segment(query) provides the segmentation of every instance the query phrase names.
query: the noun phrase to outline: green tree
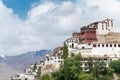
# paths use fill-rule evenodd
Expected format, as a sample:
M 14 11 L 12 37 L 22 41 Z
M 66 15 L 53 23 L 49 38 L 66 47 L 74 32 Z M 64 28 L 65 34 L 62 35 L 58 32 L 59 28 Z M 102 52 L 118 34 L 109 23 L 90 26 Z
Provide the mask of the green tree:
M 64 60 L 64 64 L 60 69 L 60 70 L 54 73 L 53 72 L 53 77 L 57 80 L 78 80 L 78 77 L 81 71 L 81 66 L 80 68 L 81 64 L 81 61 L 80 63 L 81 57 L 81 55 L 75 55 L 73 56 L 68 58 Z
M 68 57 L 68 46 L 64 43 L 63 53 L 62 58 L 65 59 Z
M 33 67 L 33 71 L 34 73 L 37 68 L 37 63 L 35 63 Z
M 26 77 L 25 80 L 28 80 Z
M 65 75 L 64 73 L 65 79 L 66 80 L 78 80 L 78 77 L 80 73 L 81 69 L 80 70 L 81 62 L 80 64 L 81 56 L 82 55 L 74 55 L 74 56 L 66 59 L 64 63 L 64 67 Z
M 115 60 L 110 63 L 110 68 L 111 66 L 112 70 L 113 68 L 115 73 L 119 73 L 120 75 L 120 59 L 116 60 Z
M 96 62 L 95 62 L 93 70 L 93 74 L 95 78 L 98 78 L 98 80 L 111 80 L 113 78 L 111 78 L 113 71 L 111 68 L 107 68 L 105 63 L 102 61 L 98 61 Z M 108 79 L 108 77 L 109 77 L 109 78 Z
M 53 73 L 52 72 L 52 77 L 56 79 L 57 80 L 65 80 L 64 75 L 65 74 L 63 68 L 64 67 L 61 68 L 57 71 Z
M 49 75 L 47 74 L 43 75 L 42 75 L 40 79 L 41 80 L 50 80 L 51 79 Z
M 79 80 L 96 80 L 96 78 L 94 78 L 92 74 L 87 74 L 89 73 L 82 72 L 79 76 Z
M 41 67 L 39 67 L 37 73 L 37 78 L 40 78 L 41 72 Z
M 87 66 L 88 70 L 89 68 L 89 73 L 91 73 L 93 69 L 93 63 L 94 65 L 93 58 L 91 57 L 89 57 L 87 63 L 86 62 Z

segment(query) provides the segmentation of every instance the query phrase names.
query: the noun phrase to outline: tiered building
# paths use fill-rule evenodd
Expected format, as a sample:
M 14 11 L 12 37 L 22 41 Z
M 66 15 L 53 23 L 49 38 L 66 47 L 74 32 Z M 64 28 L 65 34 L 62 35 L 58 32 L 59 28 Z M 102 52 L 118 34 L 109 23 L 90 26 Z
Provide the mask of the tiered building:
M 107 19 L 105 20 L 92 23 L 87 26 L 85 26 L 81 28 L 80 27 L 80 32 L 78 38 L 77 36 L 75 41 L 74 36 L 71 38 L 66 40 L 65 42 L 68 46 L 69 50 L 68 48 L 69 52 L 69 56 L 72 54 L 70 53 L 74 53 L 76 54 L 81 53 L 81 55 L 86 56 L 103 56 L 103 57 L 107 55 L 109 58 L 115 60 L 113 59 L 118 59 L 120 56 L 120 33 L 118 33 L 114 32 L 113 20 L 109 19 Z M 79 42 L 77 41 L 78 39 L 79 41 Z
M 94 61 L 104 61 L 106 63 L 106 67 L 108 67 L 109 62 L 113 60 L 118 60 L 116 59 L 120 58 L 120 33 L 118 33 L 114 32 L 113 20 L 109 19 L 106 19 L 106 20 L 95 22 L 81 28 L 80 27 L 80 32 L 75 32 L 73 33 L 71 38 L 69 38 L 64 42 L 68 47 L 68 53 L 69 53 L 68 57 L 70 57 L 72 53 L 77 54 L 81 53 L 83 59 L 82 60 L 83 64 L 82 66 L 84 71 L 85 67 L 85 63 L 88 59 L 89 57 L 93 57 Z M 46 58 L 45 63 L 47 67 L 47 71 L 49 72 L 50 71 L 52 72 L 58 69 L 59 69 L 60 64 L 62 64 L 63 60 L 61 57 L 61 56 L 63 53 L 63 48 L 61 47 L 59 47 L 54 49 L 54 53 L 51 55 L 47 55 Z M 49 65 L 49 70 L 48 68 Z

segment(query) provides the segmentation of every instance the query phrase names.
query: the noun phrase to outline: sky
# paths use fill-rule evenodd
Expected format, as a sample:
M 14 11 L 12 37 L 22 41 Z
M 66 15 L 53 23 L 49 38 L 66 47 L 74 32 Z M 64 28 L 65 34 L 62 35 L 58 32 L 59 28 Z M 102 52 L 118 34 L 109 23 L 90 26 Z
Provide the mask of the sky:
M 93 22 L 103 20 L 107 18 L 113 19 L 114 21 L 114 26 L 117 32 L 119 32 L 120 30 L 120 4 L 120 0 L 0 0 L 0 54 L 6 55 L 8 56 L 13 55 L 17 55 L 19 54 L 42 49 L 54 49 L 55 47 L 62 46 L 64 41 L 68 38 L 70 38 L 73 32 L 80 32 L 80 28 Z

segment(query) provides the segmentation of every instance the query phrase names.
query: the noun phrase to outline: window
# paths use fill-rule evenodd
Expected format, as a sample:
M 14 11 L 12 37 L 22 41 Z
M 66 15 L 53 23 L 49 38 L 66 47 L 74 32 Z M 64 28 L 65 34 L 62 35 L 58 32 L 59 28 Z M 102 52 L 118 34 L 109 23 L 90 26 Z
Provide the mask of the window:
M 104 58 L 104 61 L 107 61 L 107 58 Z
M 108 47 L 108 44 L 106 44 L 106 47 Z
M 84 45 L 82 48 L 83 49 L 85 49 Z
M 87 66 L 87 64 L 84 65 Z
M 120 47 L 120 44 L 118 44 L 118 47 Z
M 102 47 L 104 47 L 104 44 L 102 44 Z
M 116 47 L 116 44 L 114 44 L 114 47 Z
M 110 47 L 112 47 L 112 44 L 110 44 Z
M 72 47 L 73 49 L 74 45 L 72 42 Z
M 61 59 L 59 56 L 58 59 Z
M 89 38 L 86 39 L 89 40 Z
M 93 44 L 93 47 L 96 47 L 96 44 Z
M 58 64 L 59 63 L 62 61 L 58 60 Z
M 90 43 L 87 44 L 90 45 Z
M 98 44 L 98 47 L 100 47 L 100 44 Z

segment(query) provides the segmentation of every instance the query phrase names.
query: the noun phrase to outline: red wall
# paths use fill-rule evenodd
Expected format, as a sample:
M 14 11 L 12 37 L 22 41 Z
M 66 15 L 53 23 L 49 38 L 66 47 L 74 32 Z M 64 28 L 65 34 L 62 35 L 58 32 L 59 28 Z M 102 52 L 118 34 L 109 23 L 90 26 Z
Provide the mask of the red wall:
M 94 28 L 83 28 L 85 29 L 81 29 L 81 33 L 80 38 L 81 38 L 81 42 L 84 43 L 93 42 L 97 40 L 96 33 L 96 29 Z M 83 33 L 84 31 L 84 34 L 81 34 Z M 91 39 L 92 37 L 92 41 Z M 84 40 L 83 41 L 83 39 L 84 39 Z

